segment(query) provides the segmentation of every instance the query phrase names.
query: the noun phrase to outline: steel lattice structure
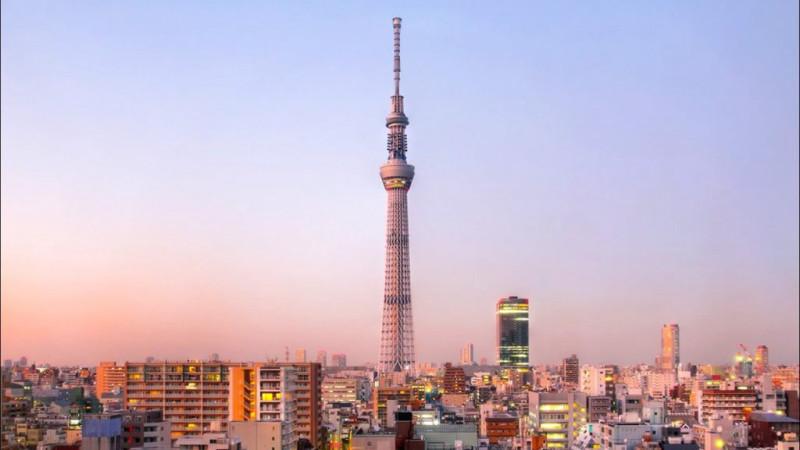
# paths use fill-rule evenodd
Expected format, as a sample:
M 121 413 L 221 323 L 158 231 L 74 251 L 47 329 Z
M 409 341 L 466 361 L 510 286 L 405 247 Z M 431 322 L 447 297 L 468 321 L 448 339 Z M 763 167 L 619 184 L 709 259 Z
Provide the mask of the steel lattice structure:
M 404 112 L 403 98 L 400 94 L 400 38 L 401 18 L 393 18 L 394 36 L 394 75 L 395 91 L 391 99 L 391 110 L 386 120 L 388 131 L 388 160 L 381 166 L 380 175 L 388 195 L 387 212 L 386 238 L 385 280 L 379 372 L 383 373 L 407 371 L 413 371 L 415 361 L 410 284 L 409 249 L 407 194 L 414 176 L 414 167 L 406 163 L 407 143 L 405 129 L 409 122 Z

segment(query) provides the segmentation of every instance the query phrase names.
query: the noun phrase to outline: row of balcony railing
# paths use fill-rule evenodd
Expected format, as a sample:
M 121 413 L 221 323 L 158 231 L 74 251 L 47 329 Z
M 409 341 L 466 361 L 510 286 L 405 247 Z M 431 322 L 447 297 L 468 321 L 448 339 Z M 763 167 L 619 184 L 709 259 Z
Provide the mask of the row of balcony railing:
M 174 382 L 170 382 L 168 383 L 129 383 L 126 389 L 130 391 L 133 390 L 181 390 L 185 389 L 198 390 L 227 391 L 230 389 L 227 384 L 213 383 L 212 384 L 206 383 L 195 384 L 191 388 L 187 383 L 181 382 L 178 383 Z

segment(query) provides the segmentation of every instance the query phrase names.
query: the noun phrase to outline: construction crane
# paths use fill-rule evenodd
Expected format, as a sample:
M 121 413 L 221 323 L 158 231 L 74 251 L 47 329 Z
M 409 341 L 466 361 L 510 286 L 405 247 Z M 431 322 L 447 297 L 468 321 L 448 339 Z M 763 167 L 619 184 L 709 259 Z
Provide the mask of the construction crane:
M 744 353 L 745 360 L 750 361 L 752 361 L 752 357 L 748 350 L 743 344 L 739 344 L 740 347 Z
M 738 363 L 751 362 L 752 364 L 753 359 L 746 346 L 742 343 L 738 344 L 741 351 L 737 352 L 735 356 L 735 361 Z

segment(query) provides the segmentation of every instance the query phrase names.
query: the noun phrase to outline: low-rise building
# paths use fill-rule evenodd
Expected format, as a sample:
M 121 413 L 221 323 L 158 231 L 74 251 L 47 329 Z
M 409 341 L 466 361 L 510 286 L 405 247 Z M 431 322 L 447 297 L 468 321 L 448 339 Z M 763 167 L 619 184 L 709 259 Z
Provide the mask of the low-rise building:
M 611 411 L 612 403 L 611 397 L 600 395 L 587 396 L 587 422 L 598 422 L 607 418 Z
M 746 412 L 753 411 L 756 407 L 757 399 L 755 390 L 743 386 L 739 386 L 735 389 L 704 389 L 699 391 L 698 400 L 698 416 L 701 422 L 706 422 L 713 417 L 730 417 L 734 420 L 743 421 Z
M 368 379 L 359 377 L 325 377 L 322 382 L 321 395 L 323 405 L 344 402 L 349 403 L 364 402 L 368 401 L 371 391 L 371 385 Z
M 291 430 L 284 423 L 279 420 L 271 421 L 233 421 L 229 423 L 228 434 L 231 439 L 240 441 L 241 446 L 241 450 L 294 450 L 296 447 L 296 441 Z
M 544 434 L 546 438 L 545 448 L 569 448 L 580 429 L 587 421 L 587 395 L 580 392 L 562 392 L 556 393 L 530 392 L 528 401 L 530 430 L 535 434 Z
M 207 433 L 200 435 L 191 435 L 183 436 L 177 439 L 173 448 L 180 450 L 242 450 L 240 442 L 235 439 L 231 439 L 227 437 L 226 433 Z
M 748 422 L 750 427 L 749 434 L 749 447 L 774 447 L 779 440 L 779 437 L 788 433 L 800 433 L 800 420 L 782 415 L 760 411 L 754 411 L 749 415 Z
M 465 423 L 463 424 L 441 424 L 433 426 L 415 425 L 415 429 L 418 436 L 425 441 L 426 448 L 447 450 L 459 448 L 465 450 L 475 450 L 478 446 L 478 436 L 477 423 Z
M 519 421 L 518 417 L 505 413 L 495 413 L 486 418 L 486 437 L 489 441 L 490 445 L 495 445 L 511 441 L 519 435 Z

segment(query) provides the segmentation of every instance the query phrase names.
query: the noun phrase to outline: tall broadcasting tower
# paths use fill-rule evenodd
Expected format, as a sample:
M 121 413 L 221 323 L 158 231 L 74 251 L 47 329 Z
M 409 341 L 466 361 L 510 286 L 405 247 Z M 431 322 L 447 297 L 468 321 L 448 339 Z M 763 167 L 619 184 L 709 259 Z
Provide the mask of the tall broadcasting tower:
M 406 162 L 407 143 L 405 129 L 409 122 L 404 112 L 403 98 L 400 94 L 400 39 L 401 19 L 396 17 L 393 21 L 394 37 L 394 94 L 391 98 L 391 111 L 385 120 L 388 131 L 388 160 L 380 168 L 381 178 L 388 197 L 386 240 L 385 281 L 379 372 L 383 373 L 413 371 L 415 361 L 414 350 L 410 284 L 407 194 L 414 176 L 414 167 Z

